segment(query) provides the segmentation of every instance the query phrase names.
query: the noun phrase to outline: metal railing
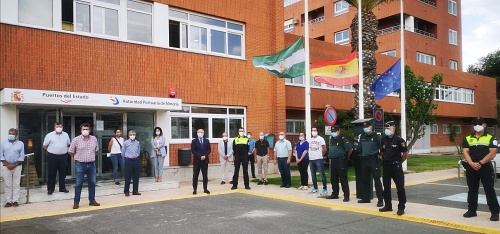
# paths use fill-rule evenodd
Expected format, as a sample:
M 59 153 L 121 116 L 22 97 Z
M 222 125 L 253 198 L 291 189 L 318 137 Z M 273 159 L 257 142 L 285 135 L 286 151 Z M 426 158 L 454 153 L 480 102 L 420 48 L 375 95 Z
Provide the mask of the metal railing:
M 432 1 L 426 0 L 416 0 L 432 7 L 436 7 L 436 3 Z
M 30 166 L 29 168 L 30 159 L 29 157 L 34 155 L 34 153 L 30 153 L 30 154 L 23 155 L 25 156 L 25 161 L 27 162 L 26 169 L 26 173 L 23 175 L 21 176 L 26 176 L 26 180 L 27 184 L 26 185 L 27 191 L 26 200 L 26 204 L 29 204 L 29 200 L 30 192 L 29 194 L 30 188 L 30 183 L 29 185 L 30 180 L 29 175 L 30 175 L 29 170 Z
M 309 23 L 309 25 L 315 24 L 320 22 L 324 21 L 324 16 L 319 16 L 321 17 L 318 17 L 314 19 L 308 21 Z M 304 23 L 302 23 L 302 26 L 304 26 Z
M 405 26 L 405 30 L 408 31 L 421 35 L 434 39 L 437 39 L 436 35 L 420 29 L 414 28 L 407 26 Z M 400 31 L 400 26 L 398 25 L 396 26 L 395 26 L 378 30 L 378 36 L 384 35 Z

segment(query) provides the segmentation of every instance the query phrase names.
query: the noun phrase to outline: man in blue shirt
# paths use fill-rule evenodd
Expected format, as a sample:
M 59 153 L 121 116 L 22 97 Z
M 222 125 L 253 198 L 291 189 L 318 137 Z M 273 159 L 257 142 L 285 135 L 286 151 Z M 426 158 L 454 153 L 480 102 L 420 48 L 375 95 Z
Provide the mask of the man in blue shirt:
M 249 132 L 247 133 L 247 137 L 249 140 L 249 153 L 248 151 L 249 160 L 251 167 L 252 178 L 256 178 L 255 171 L 255 162 L 254 157 L 255 157 L 254 153 L 255 145 L 255 140 L 250 137 L 252 136 L 251 132 Z
M 24 160 L 24 146 L 23 142 L 17 140 L 18 130 L 14 128 L 10 128 L 8 132 L 8 140 L 2 141 L 1 144 L 0 155 L 0 159 L 3 165 L 2 168 L 2 173 L 5 185 L 5 195 L 6 203 L 5 207 L 17 207 L 20 205 L 18 203 L 20 187 L 20 183 L 22 167 L 22 164 Z
M 47 154 L 48 168 L 47 192 L 50 196 L 55 190 L 56 177 L 57 171 L 59 174 L 59 192 L 69 193 L 65 186 L 66 169 L 68 156 L 68 148 L 70 145 L 70 139 L 68 134 L 63 131 L 63 124 L 60 122 L 56 122 L 54 125 L 54 130 L 46 135 L 43 144 L 43 148 L 49 153 Z
M 141 168 L 140 159 L 140 145 L 139 141 L 135 139 L 137 133 L 133 130 L 130 130 L 128 136 L 130 138 L 123 143 L 122 152 L 122 156 L 125 160 L 125 168 L 124 172 L 125 182 L 124 192 L 126 197 L 130 196 L 130 190 L 129 192 L 131 178 L 133 178 L 133 190 L 132 195 L 142 195 L 138 192 L 139 180 L 139 176 Z

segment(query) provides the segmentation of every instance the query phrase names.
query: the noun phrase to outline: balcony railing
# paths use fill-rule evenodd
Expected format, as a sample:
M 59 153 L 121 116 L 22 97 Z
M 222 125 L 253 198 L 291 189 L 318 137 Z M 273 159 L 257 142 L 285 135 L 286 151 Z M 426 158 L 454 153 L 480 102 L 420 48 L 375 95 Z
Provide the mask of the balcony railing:
M 320 16 L 320 17 L 313 19 L 309 21 L 309 25 L 315 24 L 320 22 L 324 21 L 324 16 Z M 302 26 L 304 26 L 304 23 L 302 23 Z
M 408 31 L 421 35 L 434 39 L 437 39 L 436 35 L 423 30 L 418 29 L 409 27 L 410 26 L 405 26 L 405 30 Z M 378 36 L 379 36 L 392 33 L 399 31 L 400 31 L 400 26 L 398 25 L 399 26 L 395 26 L 379 30 L 378 31 Z
M 432 1 L 428 0 L 416 0 L 425 4 L 436 8 L 436 3 Z

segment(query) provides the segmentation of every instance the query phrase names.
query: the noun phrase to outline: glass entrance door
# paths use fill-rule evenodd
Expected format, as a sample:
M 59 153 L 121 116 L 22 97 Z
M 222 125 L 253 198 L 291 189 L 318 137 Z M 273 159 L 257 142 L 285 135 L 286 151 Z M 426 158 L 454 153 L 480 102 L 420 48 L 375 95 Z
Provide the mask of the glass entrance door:
M 122 112 L 96 112 L 96 124 L 94 130 L 95 135 L 97 138 L 99 147 L 99 151 L 97 155 L 97 176 L 107 179 L 112 179 L 113 167 L 112 163 L 109 157 L 107 157 L 108 149 L 108 145 L 110 141 L 115 135 L 114 133 L 115 129 L 120 129 L 124 133 L 123 126 L 123 121 L 124 117 Z

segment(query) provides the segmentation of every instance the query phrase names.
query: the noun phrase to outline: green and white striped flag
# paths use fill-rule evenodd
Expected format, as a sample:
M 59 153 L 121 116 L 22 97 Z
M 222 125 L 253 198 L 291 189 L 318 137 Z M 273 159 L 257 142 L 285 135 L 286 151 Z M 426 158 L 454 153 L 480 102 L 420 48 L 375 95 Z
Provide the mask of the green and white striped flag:
M 253 65 L 256 67 L 262 68 L 266 70 L 272 74 L 277 76 L 281 78 L 294 78 L 299 76 L 304 75 L 305 63 L 305 53 L 303 44 L 301 36 L 295 43 L 281 51 L 277 53 L 272 55 L 262 56 L 257 56 L 253 57 Z

